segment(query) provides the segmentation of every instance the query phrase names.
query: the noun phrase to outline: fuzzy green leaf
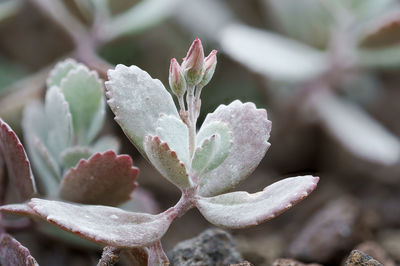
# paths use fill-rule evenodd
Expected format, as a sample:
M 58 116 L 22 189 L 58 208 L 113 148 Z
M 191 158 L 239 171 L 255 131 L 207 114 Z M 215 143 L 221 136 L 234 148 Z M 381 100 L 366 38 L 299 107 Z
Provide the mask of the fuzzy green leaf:
M 202 176 L 199 191 L 200 195 L 205 196 L 211 196 L 216 195 L 231 189 L 253 172 L 265 154 L 270 145 L 268 141 L 271 128 L 271 123 L 268 119 L 266 109 L 257 109 L 253 103 L 242 103 L 237 100 L 226 106 L 221 104 L 213 113 L 208 114 L 199 132 L 200 137 L 203 133 L 201 132 L 216 122 L 224 122 L 232 133 L 232 144 L 227 157 L 218 167 Z
M 87 159 L 91 156 L 93 152 L 92 151 L 89 147 L 75 146 L 67 149 L 63 151 L 60 155 L 60 160 L 64 168 L 68 169 L 77 165 L 78 162 L 82 159 Z
M 65 97 L 66 100 L 69 104 L 75 133 L 77 136 L 80 144 L 88 144 L 95 134 L 92 133 L 97 130 L 91 129 L 93 120 L 95 124 L 99 122 L 97 116 L 102 117 L 98 113 L 103 101 L 103 94 L 102 83 L 96 72 L 90 71 L 84 65 L 80 65 L 67 73 L 67 76 L 61 80 L 60 88 Z M 96 124 L 95 128 L 99 126 Z
M 316 188 L 319 178 L 311 176 L 297 176 L 299 177 L 287 178 L 277 182 L 267 187 L 262 191 L 252 194 L 242 191 L 229 193 L 209 198 L 198 197 L 196 204 L 203 216 L 210 222 L 218 226 L 233 228 L 242 228 L 256 225 L 273 218 L 285 211 L 307 196 Z
M 178 112 L 171 96 L 159 80 L 151 78 L 149 74 L 136 66 L 132 66 L 128 67 L 123 65 L 117 65 L 115 70 L 109 70 L 108 75 L 109 79 L 106 83 L 108 103 L 115 115 L 115 119 L 131 141 L 141 153 L 145 156 L 143 145 L 144 139 L 146 135 L 155 133 L 157 122 L 161 114 L 170 115 L 179 118 Z
M 0 118 L 0 155 L 7 168 L 8 178 L 16 192 L 20 200 L 24 201 L 31 198 L 36 191 L 36 187 L 34 177 L 33 177 L 29 161 L 25 151 L 18 137 L 15 133 L 9 126 L 9 125 Z
M 91 149 L 93 152 L 94 153 L 98 152 L 102 153 L 108 150 L 114 150 L 117 154 L 121 146 L 120 145 L 119 141 L 116 137 L 110 136 L 103 136 L 97 140 L 91 148 Z
M 75 205 L 61 202 L 38 199 L 33 199 L 28 203 L 34 211 L 41 217 L 51 223 L 56 225 L 65 230 L 92 241 L 105 245 L 124 248 L 130 248 L 150 245 L 160 239 L 165 233 L 170 226 L 171 220 L 167 213 L 157 215 L 153 215 L 142 213 L 137 213 L 127 212 L 117 208 L 104 206 Z
M 171 150 L 169 146 L 166 142 L 162 142 L 158 136 L 150 136 L 150 135 L 145 138 L 144 145 L 144 149 L 148 157 L 151 162 L 160 173 L 171 182 L 180 188 L 186 188 L 190 186 L 188 175 L 186 168 L 184 163 L 179 160 L 175 151 Z
M 73 132 L 72 117 L 69 110 L 69 106 L 61 92 L 58 87 L 52 87 L 46 92 L 45 111 L 48 129 L 47 136 L 47 144 L 49 149 L 52 153 L 54 157 L 58 159 L 60 153 L 64 150 L 71 145 L 73 137 Z
M 54 86 L 60 87 L 62 79 L 66 77 L 69 72 L 73 69 L 77 68 L 79 64 L 74 60 L 72 59 L 67 59 L 63 61 L 56 64 L 54 68 L 50 71 L 49 76 L 46 82 L 47 86 L 47 88 L 50 88 Z
M 96 153 L 87 160 L 81 160 L 77 166 L 68 171 L 62 181 L 60 191 L 60 196 L 64 199 L 75 202 L 87 204 L 112 205 L 118 205 L 130 199 L 130 195 L 137 185 L 134 181 L 139 171 L 137 168 L 133 167 L 131 158 L 127 155 L 119 155 L 118 157 L 114 151 L 108 151 L 102 154 Z

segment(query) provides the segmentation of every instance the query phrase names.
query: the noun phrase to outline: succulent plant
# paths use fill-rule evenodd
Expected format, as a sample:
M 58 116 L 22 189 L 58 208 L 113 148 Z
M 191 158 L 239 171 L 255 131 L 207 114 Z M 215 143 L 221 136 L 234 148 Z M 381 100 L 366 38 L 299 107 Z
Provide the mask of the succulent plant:
M 149 74 L 136 66 L 117 65 L 115 69 L 108 71 L 109 79 L 106 83 L 108 103 L 115 115 L 115 119 L 127 136 L 143 156 L 168 180 L 181 190 L 182 196 L 176 205 L 157 215 L 124 211 L 114 207 L 95 205 L 81 205 L 35 198 L 24 204 L 6 205 L 1 207 L 1 211 L 21 214 L 37 217 L 56 225 L 65 230 L 106 246 L 99 265 L 112 265 L 121 250 L 135 254 L 140 251 L 148 253 L 148 265 L 163 265 L 169 261 L 162 249 L 160 240 L 174 219 L 181 216 L 190 209 L 196 207 L 209 222 L 218 226 L 229 228 L 242 228 L 256 225 L 280 214 L 305 197 L 316 188 L 319 178 L 311 175 L 288 178 L 275 183 L 252 195 L 244 191 L 228 192 L 253 172 L 270 146 L 269 139 L 271 124 L 264 109 L 257 109 L 253 103 L 243 103 L 237 100 L 228 105 L 221 105 L 212 113 L 207 115 L 198 133 L 196 125 L 201 105 L 200 97 L 202 89 L 211 79 L 217 60 L 215 50 L 205 59 L 201 41 L 196 38 L 181 66 L 174 59 L 171 61 L 170 80 L 171 89 L 178 98 L 180 109 L 178 113 L 172 97 L 160 81 L 151 78 Z M 81 169 L 77 169 L 85 183 L 90 181 L 90 176 Z M 77 133 L 81 140 L 87 140 L 87 134 Z M 186 106 L 183 98 L 186 92 Z

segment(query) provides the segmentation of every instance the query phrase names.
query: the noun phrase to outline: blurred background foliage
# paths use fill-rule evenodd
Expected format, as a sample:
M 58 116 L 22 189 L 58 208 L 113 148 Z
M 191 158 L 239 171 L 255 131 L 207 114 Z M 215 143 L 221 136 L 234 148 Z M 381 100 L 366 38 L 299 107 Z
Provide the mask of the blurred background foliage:
M 106 70 L 116 64 L 137 65 L 167 85 L 169 62 L 172 57 L 183 58 L 187 47 L 195 37 L 201 38 L 207 54 L 213 49 L 219 50 L 217 68 L 213 80 L 203 92 L 201 122 L 205 114 L 212 111 L 220 104 L 226 104 L 235 99 L 255 102 L 257 106 L 266 108 L 273 123 L 271 139 L 272 146 L 260 166 L 250 179 L 250 185 L 239 188 L 255 191 L 282 176 L 309 173 L 322 176 L 319 188 L 303 203 L 286 214 L 258 228 L 236 231 L 242 249 L 247 250 L 261 261 L 259 265 L 268 265 L 270 257 L 256 246 L 271 246 L 279 247 L 271 257 L 288 254 L 297 258 L 331 264 L 337 262 L 339 252 L 348 251 L 356 244 L 371 239 L 385 246 L 381 236 L 391 230 L 396 233 L 400 243 L 400 166 L 399 162 L 400 154 L 400 91 L 400 3 L 395 0 L 257 0 L 141 0 L 0 0 L 0 116 L 22 135 L 20 124 L 21 112 L 25 104 L 35 99 L 43 99 L 47 74 L 55 63 L 67 57 L 72 57 L 96 70 L 105 78 Z M 303 251 L 316 243 L 301 237 L 301 229 L 307 225 L 307 218 L 337 199 L 350 197 L 354 221 L 364 220 L 347 225 L 351 234 L 340 246 L 332 236 L 321 240 L 330 250 L 324 258 L 319 251 Z M 178 193 L 166 182 L 137 153 L 114 122 L 110 113 L 103 132 L 112 132 L 120 138 L 122 153 L 130 153 L 141 170 L 140 184 L 152 191 L 164 209 L 177 200 Z M 206 225 L 193 211 L 172 226 L 165 240 L 166 249 L 204 229 Z M 400 261 L 399 252 L 387 249 L 394 259 Z M 307 234 L 318 234 L 310 229 Z M 366 231 L 358 232 L 362 226 Z

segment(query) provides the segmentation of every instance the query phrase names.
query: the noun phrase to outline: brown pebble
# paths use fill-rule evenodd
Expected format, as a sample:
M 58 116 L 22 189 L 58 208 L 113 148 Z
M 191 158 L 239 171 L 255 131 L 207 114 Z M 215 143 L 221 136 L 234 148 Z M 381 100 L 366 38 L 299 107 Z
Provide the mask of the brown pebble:
M 357 250 L 353 250 L 350 254 L 345 263 L 345 266 L 383 266 L 383 264 L 382 264 L 367 254 L 361 251 Z
M 290 259 L 280 258 L 282 259 L 278 259 L 273 262 L 272 266 L 323 266 L 320 264 L 313 263 L 309 264 L 305 264 L 295 260 L 291 259 Z
M 357 245 L 355 249 L 363 252 L 369 255 L 375 259 L 381 262 L 383 265 L 388 266 L 394 266 L 396 265 L 394 261 L 389 256 L 385 250 L 378 244 L 375 242 L 371 241 L 367 241 Z

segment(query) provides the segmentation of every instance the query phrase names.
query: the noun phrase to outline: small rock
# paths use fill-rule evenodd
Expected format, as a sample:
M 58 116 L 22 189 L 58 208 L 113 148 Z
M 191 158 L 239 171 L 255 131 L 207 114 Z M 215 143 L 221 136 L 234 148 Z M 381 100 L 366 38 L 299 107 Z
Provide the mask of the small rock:
M 396 266 L 395 262 L 391 259 L 387 253 L 380 245 L 375 242 L 371 241 L 367 241 L 357 245 L 355 249 L 363 252 L 370 255 L 372 257 L 381 262 L 383 265 L 388 266 Z
M 308 220 L 304 228 L 289 246 L 289 255 L 294 258 L 306 261 L 315 261 L 321 263 L 327 262 L 333 259 L 339 258 L 356 243 L 360 234 L 360 228 L 362 228 L 359 223 L 360 211 L 358 202 L 350 197 L 342 197 L 342 198 L 329 203 Z
M 291 259 L 287 259 L 281 258 L 282 259 L 278 259 L 273 262 L 272 266 L 323 266 L 320 264 L 314 264 L 316 263 L 309 264 L 305 264 L 295 260 Z
M 383 266 L 383 264 L 382 264 L 367 254 L 361 251 L 357 250 L 353 250 L 350 254 L 345 263 L 345 266 Z
M 213 265 L 218 266 L 241 263 L 243 260 L 240 254 L 236 249 L 232 236 L 228 233 L 220 229 L 207 229 L 196 237 L 177 244 L 169 253 L 171 265 L 178 266 L 184 266 L 188 265 L 195 266 Z

